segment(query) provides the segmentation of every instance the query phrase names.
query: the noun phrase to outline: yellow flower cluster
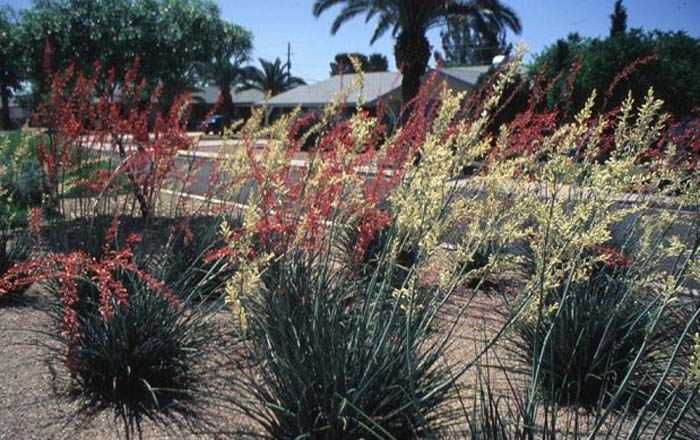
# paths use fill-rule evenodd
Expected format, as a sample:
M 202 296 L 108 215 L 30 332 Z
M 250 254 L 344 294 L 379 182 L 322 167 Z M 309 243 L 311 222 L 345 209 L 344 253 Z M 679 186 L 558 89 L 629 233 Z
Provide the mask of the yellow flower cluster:
M 28 125 L 23 125 L 18 143 L 12 146 L 10 136 L 3 136 L 0 146 L 0 155 L 3 159 L 0 163 L 0 176 L 6 183 L 8 179 L 17 179 L 20 170 L 26 165 L 27 161 L 34 157 L 36 153 L 31 146 L 37 140 L 37 134 L 30 129 Z M 0 189 L 0 198 L 2 198 L 11 204 L 14 202 L 12 193 L 3 185 Z M 12 224 L 19 213 L 10 210 L 7 217 L 2 218 L 1 221 L 7 225 Z
M 534 269 L 522 286 L 527 304 L 521 319 L 534 319 L 542 308 L 546 291 L 586 280 L 595 269 L 617 263 L 602 251 L 622 239 L 623 251 L 633 267 L 645 267 L 633 280 L 645 292 L 652 283 L 683 285 L 688 278 L 700 279 L 700 263 L 687 231 L 698 231 L 699 175 L 683 173 L 671 167 L 672 144 L 663 160 L 649 159 L 644 154 L 659 141 L 668 118 L 661 112 L 662 104 L 650 90 L 638 106 L 630 94 L 622 104 L 612 130 L 606 118 L 592 114 L 597 98 L 595 92 L 571 122 L 562 124 L 541 140 L 538 151 L 530 155 L 506 155 L 515 142 L 505 126 L 494 140 L 485 132 L 508 84 L 515 78 L 518 65 L 514 62 L 498 77 L 480 115 L 474 120 L 459 118 L 466 94 L 441 90 L 437 112 L 418 151 L 419 159 L 408 158 L 400 182 L 385 195 L 399 239 L 393 240 L 388 263 L 395 262 L 401 247 L 409 244 L 418 257 L 402 289 L 395 290 L 394 297 L 402 301 L 411 297 L 410 287 L 421 284 L 415 277 L 433 277 L 437 291 L 450 291 L 464 281 L 492 274 L 503 275 L 530 260 Z M 343 197 L 334 201 L 333 214 L 325 218 L 330 231 L 356 223 L 356 212 L 342 207 L 363 205 L 370 170 L 353 168 L 379 121 L 363 112 L 360 103 L 347 120 L 353 146 L 339 148 L 332 164 L 323 160 L 320 153 L 312 149 L 307 164 L 298 170 L 297 177 L 304 185 L 300 205 L 309 200 L 303 198 L 334 185 L 342 187 Z M 266 176 L 290 166 L 288 130 L 300 115 L 299 109 L 265 127 L 263 109 L 257 110 L 242 131 L 248 145 L 222 157 L 221 162 L 231 192 L 239 191 L 250 177 L 251 162 Z M 253 262 L 238 261 L 242 269 L 227 289 L 231 303 L 240 308 L 239 294 L 255 291 L 260 282 L 259 273 L 271 256 L 264 256 Z M 364 77 L 358 74 L 306 133 L 325 135 L 332 131 L 344 98 L 354 91 L 362 90 Z M 263 214 L 258 209 L 262 187 L 250 192 L 242 235 L 229 245 L 242 249 L 251 244 L 249 231 Z M 309 202 L 306 210 L 292 211 L 298 207 L 280 206 L 301 225 L 312 224 L 319 211 Z M 489 167 L 487 172 L 466 179 L 461 173 L 465 166 L 476 162 Z M 386 139 L 375 160 L 380 162 L 404 129 L 399 129 Z M 687 259 L 686 270 L 680 272 L 663 264 L 670 257 Z M 286 192 L 283 179 L 261 182 L 282 197 Z M 486 266 L 471 268 L 470 263 L 487 248 Z M 270 138 L 263 152 L 253 151 L 257 139 Z M 545 316 L 557 312 L 557 304 L 544 307 Z M 610 135 L 616 149 L 606 151 Z M 527 252 L 513 252 L 515 247 L 526 248 Z M 331 164 L 337 172 L 328 174 Z
M 696 332 L 693 336 L 693 344 L 689 361 L 688 369 L 686 375 L 686 384 L 693 386 L 697 386 L 700 382 L 700 334 Z

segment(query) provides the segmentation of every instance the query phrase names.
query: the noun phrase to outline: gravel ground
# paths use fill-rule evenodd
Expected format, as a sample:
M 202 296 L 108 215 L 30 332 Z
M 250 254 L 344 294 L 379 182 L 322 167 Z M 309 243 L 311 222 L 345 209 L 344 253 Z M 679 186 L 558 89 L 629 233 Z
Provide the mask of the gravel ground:
M 104 440 L 125 438 L 120 422 L 115 419 L 111 410 L 104 410 L 91 415 L 80 412 L 79 402 L 72 396 L 68 373 L 59 360 L 53 358 L 51 338 L 43 333 L 49 328 L 50 320 L 37 304 L 8 304 L 4 302 L 0 307 L 0 440 L 47 439 Z M 142 424 L 142 438 L 147 439 L 183 438 L 188 439 L 236 438 L 240 436 L 230 432 L 232 427 L 250 430 L 252 424 L 229 408 L 220 407 L 221 403 L 217 398 L 217 404 L 209 404 L 204 397 L 204 404 L 196 426 L 177 427 L 175 423 L 170 422 L 167 429 L 146 420 Z M 201 369 L 215 372 L 222 360 L 206 358 L 201 364 Z M 202 396 L 213 397 L 215 383 L 207 383 Z M 221 314 L 221 319 L 229 316 Z
M 67 372 L 58 361 L 49 362 L 51 341 L 43 332 L 51 322 L 36 304 L 24 305 L 0 304 L 0 417 L 0 440 L 29 439 L 117 439 L 125 438 L 109 409 L 90 416 L 78 413 L 79 405 L 71 395 Z M 241 438 L 236 432 L 256 429 L 250 421 L 229 408 L 221 407 L 221 389 L 227 389 L 221 378 L 222 371 L 236 371 L 229 365 L 222 369 L 223 362 L 231 362 L 206 355 L 201 370 L 212 372 L 219 383 L 210 382 L 204 395 L 212 399 L 205 399 L 201 421 L 208 428 L 170 425 L 168 431 L 146 420 L 142 427 L 142 438 L 147 439 L 192 439 Z M 457 298 L 447 308 L 448 315 L 454 316 L 466 305 L 466 312 L 456 327 L 452 345 L 447 361 L 455 366 L 471 362 L 483 346 L 484 339 L 493 336 L 502 322 L 503 298 L 479 294 L 469 304 L 465 298 Z M 476 369 L 472 369 L 460 380 L 463 386 L 462 397 L 466 404 L 473 402 L 476 380 Z M 490 355 L 482 360 L 484 364 L 497 364 L 514 362 L 508 352 L 501 347 L 494 350 L 499 356 Z M 491 384 L 495 390 L 511 395 L 506 379 L 495 377 L 491 374 Z M 227 322 L 231 315 L 224 312 L 217 316 L 216 321 Z

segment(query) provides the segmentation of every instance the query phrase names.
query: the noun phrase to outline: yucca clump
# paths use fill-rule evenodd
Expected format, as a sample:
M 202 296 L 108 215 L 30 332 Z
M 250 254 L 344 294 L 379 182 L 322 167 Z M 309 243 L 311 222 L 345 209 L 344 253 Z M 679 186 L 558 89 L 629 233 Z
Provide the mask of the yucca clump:
M 520 338 L 516 345 L 525 362 L 538 370 L 538 386 L 543 397 L 563 405 L 577 405 L 591 408 L 605 401 L 622 381 L 636 358 L 640 357 L 640 370 L 648 370 L 656 360 L 654 356 L 662 346 L 663 341 L 659 333 L 648 334 L 647 329 L 657 309 L 643 292 L 631 291 L 623 275 L 613 272 L 609 274 L 602 270 L 591 275 L 589 279 L 558 289 L 552 289 L 546 296 L 541 306 L 545 312 L 540 319 L 517 322 L 516 327 Z M 548 313 L 552 307 L 556 307 L 556 311 Z M 648 337 L 647 346 L 643 344 Z
M 224 245 L 219 229 L 220 217 L 197 217 L 178 219 L 171 227 L 171 231 L 165 244 L 149 249 L 140 249 L 138 258 L 141 264 L 148 267 L 151 273 L 181 295 L 183 300 L 191 299 L 200 301 L 207 299 L 213 300 L 221 298 L 226 280 L 232 276 L 234 269 L 217 253 Z
M 697 282 L 697 216 L 684 211 L 697 203 L 693 194 L 698 182 L 676 169 L 669 155 L 650 159 L 648 152 L 657 146 L 666 118 L 660 113 L 661 103 L 650 93 L 638 108 L 630 96 L 612 121 L 589 113 L 595 95 L 571 123 L 560 126 L 553 134 L 539 141 L 538 151 L 531 157 L 516 157 L 494 166 L 494 172 L 517 176 L 509 179 L 517 189 L 515 209 L 529 213 L 522 227 L 527 233 L 532 262 L 518 307 L 513 312 L 518 340 L 510 348 L 517 351 L 529 371 L 527 413 L 534 414 L 544 406 L 548 419 L 562 406 L 593 409 L 595 416 L 583 430 L 586 435 L 600 435 L 612 425 L 633 437 L 658 431 L 672 436 L 679 433 L 690 417 L 692 405 L 685 406 L 674 424 L 665 409 L 681 407 L 689 394 L 681 392 L 682 361 L 671 353 L 688 338 L 687 331 L 673 331 L 674 304 L 679 300 L 685 287 Z M 602 149 L 607 151 L 605 163 L 599 160 Z M 508 139 L 504 134 L 501 145 L 507 151 Z M 670 196 L 675 197 L 671 206 L 664 206 Z M 614 235 L 619 249 L 610 246 Z M 612 138 L 604 133 L 613 131 Z
M 100 311 L 99 292 L 97 286 L 89 282 L 80 282 L 78 288 L 78 302 L 75 307 L 78 324 L 79 349 L 71 365 L 77 392 L 81 396 L 84 410 L 90 412 L 104 408 L 113 408 L 116 418 L 123 421 L 127 436 L 138 429 L 143 418 L 166 421 L 169 416 L 185 417 L 194 416 L 196 407 L 195 394 L 197 387 L 196 360 L 205 340 L 205 329 L 198 314 L 184 306 L 177 307 L 161 295 L 151 291 L 138 280 L 126 276 L 123 285 L 128 290 L 129 306 L 113 305 L 113 315 L 106 319 Z
M 28 127 L 24 127 L 19 135 L 13 134 L 5 136 L 0 142 L 0 155 L 2 159 L 0 166 L 0 193 L 12 204 L 16 204 L 23 207 L 40 205 L 46 188 L 40 164 L 37 158 L 36 147 L 40 136 L 32 132 Z
M 524 396 L 515 413 L 526 437 L 556 437 L 565 427 L 555 416 L 562 406 L 592 408 L 594 416 L 573 431 L 594 437 L 612 426 L 620 432 L 678 434 L 692 410 L 684 409 L 675 425 L 661 408 L 692 407 L 691 393 L 668 392 L 686 387 L 683 363 L 660 344 L 658 335 L 670 335 L 678 346 L 686 347 L 690 332 L 669 333 L 668 319 L 682 291 L 700 278 L 696 235 L 698 218 L 677 213 L 697 206 L 697 178 L 677 170 L 669 155 L 653 156 L 666 120 L 652 92 L 637 107 L 631 96 L 615 114 L 593 115 L 595 96 L 567 123 L 558 124 L 554 115 L 527 114 L 496 134 L 488 133 L 492 116 L 517 68 L 506 65 L 474 118 L 462 118 L 463 95 L 424 87 L 402 127 L 391 134 L 359 105 L 350 119 L 336 119 L 342 103 L 333 103 L 307 132 L 320 134 L 303 167 L 289 165 L 302 145 L 295 135 L 306 120 L 294 112 L 268 127 L 261 127 L 263 111 L 256 112 L 242 131 L 243 146 L 222 159 L 222 174 L 231 180 L 227 200 L 237 200 L 235 192 L 250 183 L 241 226 L 221 225 L 230 263 L 238 269 L 225 288 L 237 326 L 259 368 L 238 385 L 254 404 L 240 404 L 270 436 L 412 438 L 439 433 L 449 422 L 430 408 L 449 408 L 450 388 L 489 352 L 510 343 L 505 336 L 521 333 L 517 371 L 526 373 L 525 381 L 505 378 L 510 387 L 504 397 Z M 507 281 L 506 304 L 517 304 L 471 357 L 453 366 L 449 381 L 434 360 L 447 352 L 460 316 L 467 315 L 474 290 L 463 286 L 480 286 L 486 274 Z M 498 438 L 503 423 L 488 420 L 478 424 Z M 481 402 L 484 417 L 503 417 L 489 402 Z M 462 180 L 464 166 L 479 163 L 479 173 Z M 619 253 L 609 245 L 616 229 L 624 242 Z M 461 293 L 456 311 L 452 315 L 442 306 Z M 263 136 L 272 139 L 258 155 L 254 141 Z M 675 197 L 669 210 L 656 209 L 668 197 Z M 502 391 L 486 387 L 492 401 Z M 347 90 L 362 86 L 359 74 Z M 538 119 L 532 131 L 527 118 Z
M 381 121 L 360 108 L 350 119 L 337 119 L 340 103 L 327 108 L 314 129 L 321 135 L 310 153 L 310 162 L 300 170 L 290 166 L 290 160 L 302 145 L 293 134 L 299 125 L 295 113 L 279 120 L 271 127 L 260 127 L 263 112 L 257 112 L 243 129 L 244 146 L 222 160 L 224 171 L 234 189 L 251 180 L 256 190 L 249 192 L 241 226 L 222 225 L 221 232 L 227 246 L 229 258 L 238 271 L 226 285 L 227 300 L 257 368 L 235 386 L 243 392 L 242 411 L 253 415 L 267 435 L 276 438 L 422 438 L 440 435 L 454 421 L 452 401 L 460 366 L 451 374 L 451 362 L 443 361 L 449 338 L 436 330 L 454 325 L 454 319 L 441 311 L 462 280 L 457 265 L 440 263 L 440 238 L 459 222 L 477 223 L 503 199 L 495 196 L 487 207 L 476 195 L 453 205 L 457 188 L 452 179 L 461 174 L 463 158 L 453 152 L 473 145 L 484 123 L 451 131 L 460 124 L 455 120 L 463 97 L 427 87 L 401 130 L 389 136 Z M 255 139 L 264 134 L 272 138 L 262 156 L 254 153 Z M 470 239 L 457 244 L 466 254 L 477 241 Z M 468 155 L 477 155 L 487 147 L 481 143 Z M 362 86 L 360 74 L 347 91 Z M 371 179 L 362 174 L 366 168 L 377 170 Z
M 30 258 L 33 246 L 33 241 L 29 234 L 22 232 L 10 232 L 2 231 L 0 234 L 0 278 L 6 274 L 15 264 L 25 261 Z M 0 305 L 9 299 L 13 301 L 19 298 L 18 294 L 23 292 L 27 286 L 19 286 L 19 289 L 13 289 L 6 295 L 0 295 Z
M 453 398 L 451 375 L 441 359 L 443 347 L 430 341 L 428 329 L 432 316 L 421 311 L 434 309 L 433 300 L 426 296 L 394 301 L 387 290 L 361 279 L 352 279 L 347 273 L 333 274 L 319 270 L 320 261 L 300 254 L 284 257 L 275 264 L 275 274 L 266 276 L 267 283 L 258 294 L 243 301 L 247 314 L 248 347 L 254 358 L 260 360 L 259 369 L 236 384 L 252 402 L 242 408 L 260 421 L 266 434 L 274 438 L 295 438 L 306 435 L 311 438 L 348 439 L 373 437 L 388 438 L 422 438 L 437 434 L 451 422 L 448 402 Z

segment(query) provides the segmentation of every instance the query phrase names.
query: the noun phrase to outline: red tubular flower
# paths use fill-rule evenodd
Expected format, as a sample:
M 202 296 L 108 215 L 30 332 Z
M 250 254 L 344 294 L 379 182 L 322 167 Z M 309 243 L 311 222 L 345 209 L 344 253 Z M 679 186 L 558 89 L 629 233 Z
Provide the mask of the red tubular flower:
M 391 220 L 388 211 L 376 209 L 368 212 L 364 216 L 360 225 L 360 234 L 353 251 L 353 259 L 358 262 L 364 255 L 368 246 L 372 239 L 378 233 L 387 226 L 391 224 Z
M 31 233 L 35 239 L 39 239 L 41 232 L 41 227 L 42 209 L 38 207 L 30 208 L 29 224 Z
M 191 98 L 189 92 L 177 97 L 165 116 L 155 108 L 160 99 L 161 87 L 157 86 L 145 101 L 147 82 L 138 76 L 140 61 L 137 57 L 120 82 L 118 95 L 113 93 L 116 75 L 113 69 L 108 72 L 105 79 L 98 62 L 92 74 L 86 75 L 70 67 L 61 73 L 50 71 L 50 56 L 46 56 L 46 66 L 50 89 L 48 101 L 38 107 L 33 120 L 47 128 L 48 140 L 41 139 L 37 156 L 46 173 L 49 190 L 48 202 L 51 209 L 59 209 L 62 188 L 59 177 L 67 172 L 77 173 L 79 185 L 93 192 L 101 193 L 109 189 L 117 193 L 125 185 L 144 218 L 153 214 L 158 193 L 168 180 L 186 181 L 189 177 L 176 174 L 175 161 L 179 150 L 187 150 L 192 146 L 186 132 Z M 107 158 L 108 167 L 85 167 L 85 160 Z M 98 89 L 97 84 L 103 80 L 107 85 Z
M 604 257 L 605 267 L 612 269 L 625 268 L 630 267 L 633 263 L 633 259 L 625 255 L 620 251 L 614 248 L 603 246 L 599 246 L 596 250 L 599 256 Z
M 180 307 L 180 302 L 165 284 L 138 268 L 133 261 L 133 245 L 139 241 L 140 237 L 134 234 L 127 237 L 122 248 L 118 250 L 111 248 L 117 233 L 118 224 L 116 215 L 106 234 L 106 241 L 103 246 L 103 255 L 96 260 L 80 250 L 66 255 L 54 255 L 32 259 L 14 266 L 0 278 L 0 298 L 20 287 L 28 286 L 33 283 L 52 279 L 58 282 L 58 298 L 62 306 L 63 314 L 59 330 L 60 334 L 67 342 L 66 364 L 73 375 L 80 348 L 80 335 L 76 307 L 80 298 L 78 287 L 81 280 L 90 279 L 99 291 L 99 312 L 105 320 L 111 319 L 114 313 L 113 304 L 123 308 L 128 307 L 128 291 L 118 278 L 122 272 L 129 272 L 146 285 L 150 291 L 163 297 L 174 307 Z

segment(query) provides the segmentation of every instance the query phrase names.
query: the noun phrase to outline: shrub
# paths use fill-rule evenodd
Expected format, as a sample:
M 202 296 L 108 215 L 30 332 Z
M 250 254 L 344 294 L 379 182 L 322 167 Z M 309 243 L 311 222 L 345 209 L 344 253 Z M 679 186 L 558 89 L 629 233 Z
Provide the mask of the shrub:
M 4 197 L 21 206 L 38 206 L 42 201 L 42 197 L 45 191 L 44 180 L 40 164 L 36 156 L 36 147 L 39 135 L 34 134 L 26 128 L 20 132 L 12 133 L 0 142 L 0 155 L 2 159 L 2 176 L 0 180 L 0 186 L 4 193 Z
M 149 268 L 149 272 L 181 295 L 181 300 L 194 299 L 200 300 L 209 299 L 220 299 L 225 283 L 233 274 L 234 268 L 227 264 L 227 260 L 216 255 L 216 251 L 224 245 L 219 229 L 220 217 L 186 217 L 182 219 L 176 219 L 168 238 L 167 243 L 154 249 L 141 249 L 138 258 L 142 264 Z M 229 223 L 236 227 L 236 220 Z
M 365 280 L 352 279 L 347 273 L 333 274 L 318 268 L 319 261 L 300 254 L 284 257 L 274 265 L 275 273 L 265 277 L 267 282 L 259 294 L 246 297 L 247 325 L 250 336 L 248 347 L 254 358 L 259 360 L 258 371 L 237 384 L 252 401 L 242 408 L 260 421 L 265 433 L 274 438 L 311 438 L 348 439 L 373 437 L 384 438 L 421 438 L 437 434 L 451 422 L 449 403 L 452 397 L 452 378 L 441 358 L 444 347 L 427 336 L 432 314 L 419 312 L 434 311 L 436 298 L 430 295 L 393 300 L 389 289 L 381 289 Z
M 557 90 L 563 86 L 557 75 L 563 70 L 569 70 L 577 63 L 583 63 L 576 77 L 572 96 L 573 108 L 581 108 L 594 90 L 602 94 L 609 90 L 604 99 L 598 101 L 596 111 L 609 110 L 623 101 L 628 90 L 638 97 L 643 96 L 651 87 L 665 103 L 665 109 L 678 117 L 684 117 L 700 104 L 700 92 L 698 72 L 694 67 L 700 62 L 700 41 L 682 32 L 644 31 L 638 28 L 607 38 L 582 39 L 574 34 L 545 49 L 536 59 L 533 65 L 535 71 L 545 65 L 547 82 L 558 81 Z M 616 89 L 610 90 L 619 75 L 636 61 L 650 55 L 655 55 L 655 59 L 628 72 Z M 550 96 L 549 103 L 554 105 L 556 97 Z M 605 103 L 611 104 L 609 108 L 601 108 Z
M 648 434 L 657 429 L 671 436 L 679 430 L 665 426 L 671 406 L 658 404 L 671 395 L 653 389 L 679 389 L 677 362 L 669 360 L 669 350 L 657 343 L 680 285 L 698 279 L 697 240 L 675 233 L 663 238 L 674 220 L 687 221 L 655 207 L 673 194 L 673 206 L 693 207 L 691 226 L 697 226 L 697 181 L 676 172 L 667 156 L 647 158 L 646 153 L 660 141 L 666 118 L 660 111 L 663 104 L 650 93 L 638 108 L 629 97 L 613 116 L 594 114 L 595 96 L 567 124 L 560 124 L 556 110 L 542 112 L 534 98 L 527 113 L 492 139 L 486 132 L 500 96 L 489 96 L 477 106 L 476 119 L 461 119 L 462 95 L 431 96 L 425 88 L 401 129 L 377 145 L 377 120 L 362 112 L 324 126 L 305 166 L 294 170 L 289 163 L 301 146 L 292 134 L 304 122 L 291 113 L 268 127 L 259 127 L 263 112 L 257 111 L 242 131 L 243 147 L 232 153 L 221 173 L 233 191 L 252 181 L 241 227 L 222 226 L 226 255 L 238 270 L 226 287 L 227 297 L 256 368 L 237 384 L 244 392 L 241 408 L 256 419 L 271 438 L 302 436 L 317 438 L 430 436 L 441 432 L 451 397 L 447 389 L 514 327 L 524 333 L 519 366 L 531 375 L 516 386 L 527 394 L 521 417 L 531 439 L 540 433 L 538 408 L 546 406 L 544 438 L 556 438 L 562 427 L 556 416 L 562 404 L 595 409 L 591 424 L 582 428 L 593 438 L 611 425 L 621 433 L 640 406 L 648 410 L 637 431 Z M 442 307 L 466 280 L 475 256 L 510 251 L 526 244 L 527 253 L 514 256 L 509 268 L 531 268 L 531 274 L 516 274 L 512 284 L 527 294 L 473 359 L 456 369 L 453 376 L 443 373 L 433 359 L 442 355 L 451 336 L 450 317 Z M 624 257 L 606 248 L 614 228 L 623 223 L 637 224 L 625 236 L 640 243 L 634 254 L 634 271 Z M 501 432 L 499 416 L 487 399 L 480 424 L 492 433 Z M 501 94 L 517 69 L 509 64 L 488 89 Z M 466 164 L 483 161 L 477 177 L 456 182 Z M 663 259 L 685 260 L 689 270 L 663 270 Z M 255 151 L 255 141 L 263 134 L 277 141 L 261 152 Z M 336 117 L 343 105 L 334 103 L 321 116 L 324 123 Z M 406 261 L 407 272 L 398 284 L 391 278 L 401 260 Z M 486 269 L 498 273 L 504 263 L 491 254 Z M 448 321 L 443 341 L 436 332 L 445 328 L 437 316 Z M 400 256 L 401 248 L 410 250 L 410 259 Z M 455 230 L 448 247 L 441 241 Z M 607 153 L 608 162 L 599 161 L 602 150 Z M 497 238 L 496 250 L 486 244 Z M 546 95 L 548 84 L 536 91 Z
M 577 405 L 591 408 L 605 401 L 622 381 L 636 357 L 641 356 L 643 365 L 639 366 L 640 371 L 645 371 L 658 360 L 653 355 L 664 343 L 657 334 L 648 334 L 647 330 L 657 308 L 643 292 L 631 291 L 622 269 L 607 271 L 598 266 L 588 280 L 550 290 L 541 306 L 544 314 L 540 319 L 518 321 L 516 327 L 520 340 L 516 345 L 525 362 L 537 369 L 538 385 L 545 398 L 563 405 Z M 643 349 L 643 342 L 650 337 L 650 344 Z
M 111 92 L 116 86 L 116 72 L 112 70 L 104 74 L 98 62 L 89 74 L 70 67 L 61 72 L 50 72 L 50 47 L 47 45 L 47 84 L 51 85 L 47 99 L 39 105 L 34 115 L 36 122 L 47 128 L 47 135 L 39 138 L 36 157 L 44 174 L 47 188 L 45 201 L 47 213 L 66 215 L 65 206 L 60 200 L 70 195 L 80 198 L 72 214 L 87 217 L 108 212 L 109 200 L 124 194 L 138 209 L 143 218 L 154 217 L 161 191 L 170 185 L 187 184 L 192 166 L 183 175 L 177 171 L 176 161 L 178 150 L 186 150 L 193 146 L 186 133 L 191 97 L 187 92 L 175 98 L 168 112 L 161 112 L 156 108 L 162 93 L 159 87 L 147 94 L 147 82 L 139 77 L 140 59 L 136 58 L 119 84 L 119 93 L 117 97 Z M 96 193 L 104 203 L 94 203 Z M 74 187 L 64 184 L 67 179 Z
M 80 348 L 73 370 L 78 394 L 83 398 L 83 410 L 93 411 L 103 408 L 112 408 L 118 418 L 124 421 L 126 431 L 133 433 L 138 427 L 143 416 L 159 421 L 172 414 L 191 415 L 195 406 L 193 393 L 196 388 L 195 361 L 205 340 L 205 332 L 198 315 L 185 308 L 178 308 L 161 296 L 152 292 L 136 279 L 128 278 L 122 283 L 128 292 L 129 304 L 126 308 L 114 303 L 114 315 L 106 320 L 100 311 L 98 286 L 89 282 L 80 282 L 78 290 L 79 301 L 76 307 Z M 58 312 L 56 325 L 60 325 L 62 315 Z M 71 340 L 61 338 L 67 349 Z
M 0 234 L 0 279 L 15 265 L 29 259 L 32 253 L 33 241 L 29 235 L 21 231 L 13 233 L 2 231 Z M 21 287 L 16 289 L 10 289 L 8 293 L 9 297 L 13 299 L 17 299 L 19 294 L 25 289 Z M 6 298 L 0 294 L 0 305 L 4 302 Z
M 0 298 L 17 288 L 29 286 L 35 283 L 50 280 L 59 280 L 56 292 L 63 311 L 60 327 L 57 331 L 70 342 L 66 354 L 66 364 L 70 371 L 74 374 L 76 357 L 80 350 L 80 340 L 76 307 L 80 301 L 80 293 L 78 288 L 86 279 L 97 286 L 99 291 L 99 310 L 104 319 L 113 317 L 116 303 L 119 307 L 127 307 L 129 303 L 129 292 L 120 279 L 121 274 L 128 273 L 135 277 L 152 291 L 157 292 L 174 305 L 179 307 L 179 302 L 165 285 L 137 267 L 133 260 L 133 246 L 140 241 L 140 236 L 132 234 L 125 239 L 121 248 L 116 248 L 118 227 L 118 218 L 115 216 L 105 234 L 105 240 L 99 256 L 92 256 L 79 249 L 70 253 L 35 257 L 11 267 L 0 279 Z
M 33 240 L 28 230 L 14 229 L 18 224 L 26 224 L 27 220 L 26 210 L 18 205 L 14 199 L 9 189 L 5 186 L 6 182 L 0 182 L 0 279 L 16 264 L 25 261 L 30 257 L 33 246 Z M 5 165 L 0 164 L 0 178 L 4 180 L 8 178 L 9 170 Z M 7 142 L 0 141 L 0 155 L 8 144 Z M 17 289 L 13 289 L 11 293 L 18 293 Z M 0 295 L 0 301 L 4 300 Z
M 105 233 L 106 239 L 99 254 L 94 256 L 78 249 L 70 253 L 36 257 L 11 267 L 0 279 L 0 299 L 17 288 L 43 282 L 56 301 L 50 313 L 55 324 L 48 333 L 61 343 L 57 349 L 77 387 L 78 394 L 84 398 L 83 410 L 90 411 L 111 407 L 123 422 L 127 437 L 139 430 L 140 421 L 145 416 L 158 421 L 172 414 L 187 416 L 195 406 L 191 400 L 196 383 L 192 365 L 205 339 L 204 320 L 201 313 L 184 306 L 164 284 L 137 267 L 133 260 L 133 247 L 141 237 L 132 234 L 124 239 L 122 247 L 117 247 L 118 220 L 116 215 Z

